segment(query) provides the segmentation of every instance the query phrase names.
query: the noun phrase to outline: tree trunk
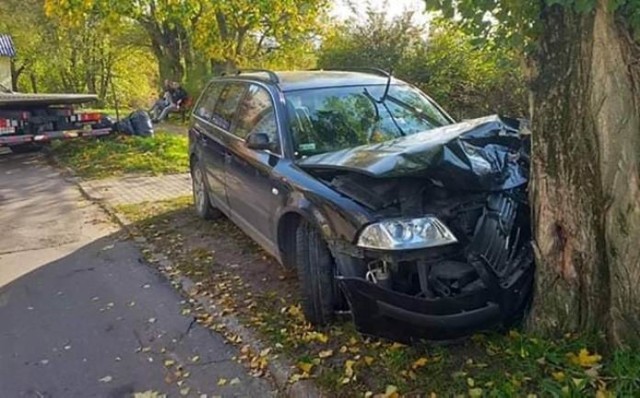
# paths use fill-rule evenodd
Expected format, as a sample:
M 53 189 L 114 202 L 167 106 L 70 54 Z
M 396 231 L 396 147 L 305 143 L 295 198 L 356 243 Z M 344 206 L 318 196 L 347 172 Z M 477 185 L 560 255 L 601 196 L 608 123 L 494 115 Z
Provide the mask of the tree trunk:
M 638 56 L 637 47 L 627 30 L 607 6 L 609 0 L 598 0 L 595 10 L 589 13 L 577 13 L 569 7 L 545 6 L 542 13 L 544 27 L 535 61 L 538 69 L 532 85 L 533 164 L 531 189 L 537 262 L 536 292 L 529 325 L 533 330 L 549 334 L 557 334 L 569 331 L 604 332 L 614 344 L 640 345 L 640 175 L 640 105 L 638 67 L 631 59 Z

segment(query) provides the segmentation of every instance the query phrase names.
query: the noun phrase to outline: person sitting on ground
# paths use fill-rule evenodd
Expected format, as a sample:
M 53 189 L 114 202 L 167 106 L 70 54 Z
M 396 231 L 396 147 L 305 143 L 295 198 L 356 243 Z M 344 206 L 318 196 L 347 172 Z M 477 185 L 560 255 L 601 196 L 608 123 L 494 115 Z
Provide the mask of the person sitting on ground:
M 152 120 L 157 123 L 165 119 L 169 112 L 179 110 L 184 103 L 188 97 L 188 93 L 182 88 L 180 84 L 176 82 L 171 83 L 170 99 L 171 99 L 168 105 L 163 108 L 159 116 Z
M 149 111 L 149 113 L 154 120 L 163 109 L 170 105 L 172 100 L 172 82 L 165 78 L 163 88 L 164 90 L 162 96 L 157 100 L 156 100 L 154 104 Z

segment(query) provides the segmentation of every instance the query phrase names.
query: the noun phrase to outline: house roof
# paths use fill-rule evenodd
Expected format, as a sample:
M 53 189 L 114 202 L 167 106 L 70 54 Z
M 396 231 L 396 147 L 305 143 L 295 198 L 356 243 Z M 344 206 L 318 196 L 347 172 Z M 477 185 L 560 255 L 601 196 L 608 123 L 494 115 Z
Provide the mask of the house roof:
M 12 39 L 10 35 L 2 34 L 0 34 L 0 56 L 3 56 L 14 57 L 16 54 L 15 48 Z

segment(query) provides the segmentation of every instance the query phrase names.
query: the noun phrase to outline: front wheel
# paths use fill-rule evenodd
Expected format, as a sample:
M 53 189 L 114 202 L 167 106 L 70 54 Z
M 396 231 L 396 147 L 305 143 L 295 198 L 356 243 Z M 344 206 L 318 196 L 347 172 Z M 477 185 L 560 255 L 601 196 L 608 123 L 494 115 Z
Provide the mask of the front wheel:
M 296 264 L 302 296 L 302 309 L 308 321 L 319 326 L 327 324 L 334 319 L 339 295 L 338 288 L 335 282 L 335 264 L 328 247 L 317 229 L 306 221 L 302 221 L 296 231 Z
M 220 211 L 212 206 L 204 179 L 204 174 L 198 161 L 194 161 L 191 168 L 192 186 L 194 205 L 197 213 L 200 218 L 207 219 L 213 219 L 220 216 Z

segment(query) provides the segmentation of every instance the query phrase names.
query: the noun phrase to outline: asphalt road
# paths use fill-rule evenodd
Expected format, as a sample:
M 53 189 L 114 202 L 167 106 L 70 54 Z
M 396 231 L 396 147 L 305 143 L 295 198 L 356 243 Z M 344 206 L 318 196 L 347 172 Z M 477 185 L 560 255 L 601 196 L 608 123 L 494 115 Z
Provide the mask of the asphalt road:
M 142 260 L 140 252 L 133 243 L 122 239 L 123 235 L 94 204 L 84 200 L 75 186 L 65 181 L 37 155 L 0 155 L 0 397 L 123 397 L 150 390 L 166 394 L 170 397 L 231 396 L 261 397 L 275 395 L 268 381 L 249 376 L 243 366 L 231 359 L 238 351 L 225 343 L 222 337 L 196 324 L 191 317 L 181 315 L 182 298 L 164 279 Z M 176 378 L 174 372 L 179 364 L 189 376 Z M 217 386 L 220 378 L 228 380 L 224 386 Z

